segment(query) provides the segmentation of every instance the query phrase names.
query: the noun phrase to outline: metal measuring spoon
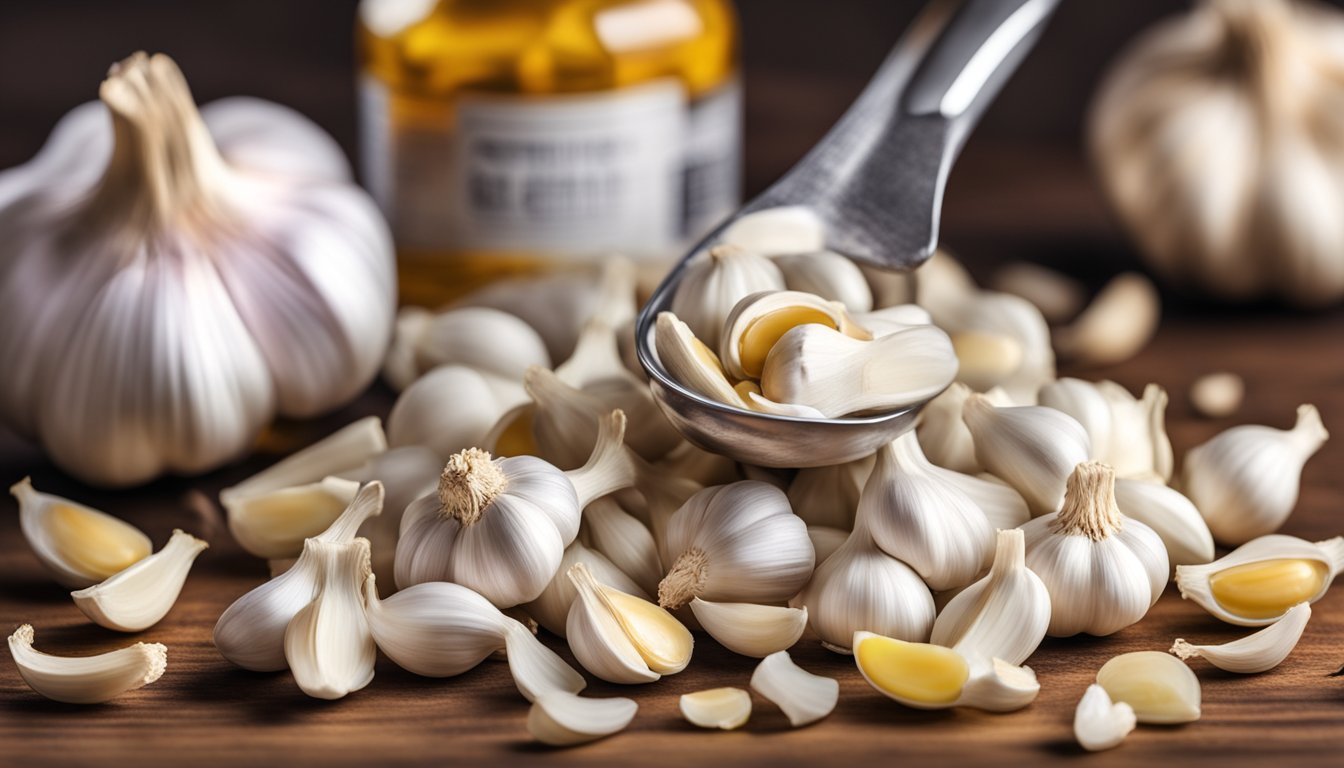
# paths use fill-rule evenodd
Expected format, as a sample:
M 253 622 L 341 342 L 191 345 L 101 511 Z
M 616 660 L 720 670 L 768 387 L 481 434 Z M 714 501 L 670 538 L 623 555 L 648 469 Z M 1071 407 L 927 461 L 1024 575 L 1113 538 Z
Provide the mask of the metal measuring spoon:
M 855 259 L 889 269 L 910 270 L 926 261 L 936 248 L 943 191 L 951 166 L 981 114 L 1033 44 L 1060 0 L 933 0 L 907 30 L 857 100 L 817 146 L 776 183 L 720 225 L 685 256 L 665 278 L 639 316 L 636 327 L 637 356 L 648 373 L 655 399 L 674 426 L 692 443 L 743 462 L 767 467 L 807 467 L 832 465 L 866 456 L 912 427 L 921 405 L 892 412 L 834 419 L 809 419 L 752 412 L 708 399 L 675 381 L 654 355 L 653 332 L 657 313 L 668 310 L 689 260 L 718 240 L 724 229 L 747 213 L 785 205 L 805 205 L 817 213 L 826 228 L 829 248 Z

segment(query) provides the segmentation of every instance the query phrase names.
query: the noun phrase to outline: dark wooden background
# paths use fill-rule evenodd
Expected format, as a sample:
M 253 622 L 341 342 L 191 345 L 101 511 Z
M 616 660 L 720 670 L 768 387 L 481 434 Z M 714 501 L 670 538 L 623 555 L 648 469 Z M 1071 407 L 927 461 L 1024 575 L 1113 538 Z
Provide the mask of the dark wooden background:
M 1141 727 L 1119 750 L 1087 757 L 1071 741 L 1072 708 L 1101 662 L 1122 651 L 1166 648 L 1176 636 L 1216 643 L 1244 634 L 1211 619 L 1169 590 L 1145 622 L 1107 639 L 1050 640 L 1030 661 L 1044 685 L 1040 699 L 1025 711 L 1002 717 L 970 712 L 918 713 L 889 702 L 864 685 L 850 663 L 805 639 L 793 654 L 804 666 L 842 679 L 842 699 L 833 717 L 813 727 L 793 732 L 776 709 L 761 701 L 745 730 L 729 734 L 698 732 L 676 716 L 677 694 L 718 685 L 745 685 L 753 665 L 702 638 L 691 669 L 659 684 L 633 689 L 595 683 L 591 694 L 635 696 L 642 708 L 631 730 L 603 743 L 555 753 L 530 744 L 523 727 L 526 707 L 496 662 L 448 682 L 418 679 L 381 660 L 371 687 L 335 704 L 305 699 L 286 676 L 237 671 L 220 658 L 209 642 L 210 627 L 226 605 L 264 578 L 265 567 L 234 546 L 203 497 L 360 414 L 385 414 L 392 396 L 377 386 L 355 404 L 315 424 L 285 426 L 253 461 L 195 480 L 167 478 L 143 489 L 111 493 L 81 487 L 65 478 L 30 447 L 0 432 L 0 487 L 31 473 L 38 487 L 56 489 L 134 520 L 160 544 L 174 526 L 211 538 L 174 612 L 142 638 L 169 644 L 169 670 L 160 682 L 106 705 L 82 709 L 46 702 L 23 686 L 10 662 L 0 659 L 0 764 L 351 764 L 475 762 L 629 766 L 633 763 L 854 764 L 1090 763 L 1263 764 L 1266 760 L 1339 765 L 1344 744 L 1344 679 L 1325 677 L 1344 661 L 1344 597 L 1323 598 L 1297 652 L 1277 671 L 1244 679 L 1194 664 L 1204 686 L 1205 719 L 1188 727 Z M 62 113 L 93 96 L 107 65 L 136 49 L 169 52 L 180 62 L 201 101 L 243 92 L 287 103 L 324 125 L 348 150 L 355 145 L 351 0 L 231 0 L 227 2 L 48 0 L 0 4 L 0 168 L 27 160 Z M 998 260 L 1029 258 L 1069 269 L 1094 284 L 1138 261 L 1106 210 L 1084 160 L 1080 136 L 1087 101 L 1104 67 L 1123 43 L 1154 18 L 1187 7 L 1184 2 L 1070 0 L 971 141 L 949 185 L 944 235 L 983 275 Z M 1299 509 L 1284 531 L 1313 539 L 1344 533 L 1344 315 L 1338 310 L 1299 315 L 1270 305 L 1238 309 L 1167 294 L 1165 324 L 1153 344 L 1129 364 L 1082 374 L 1111 377 L 1134 389 L 1155 380 L 1172 391 L 1171 430 L 1178 454 L 1238 420 L 1287 426 L 1299 402 L 1316 402 L 1336 438 L 1308 465 Z M 746 186 L 757 191 L 805 151 L 860 89 L 919 3 L 891 0 L 741 0 L 747 97 Z M 55 652 L 100 652 L 131 640 L 91 626 L 44 574 L 20 537 L 14 503 L 0 498 L 0 631 L 31 621 L 41 648 Z M 1248 379 L 1249 403 L 1234 420 L 1194 419 L 1184 393 L 1195 376 L 1216 369 L 1233 369 Z

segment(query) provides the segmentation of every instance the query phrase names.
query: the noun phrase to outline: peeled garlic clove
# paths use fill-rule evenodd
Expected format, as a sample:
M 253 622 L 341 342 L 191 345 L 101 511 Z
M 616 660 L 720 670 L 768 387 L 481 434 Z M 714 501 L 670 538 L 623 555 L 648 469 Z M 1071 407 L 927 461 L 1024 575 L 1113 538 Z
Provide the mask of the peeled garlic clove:
M 373 678 L 376 648 L 364 605 L 363 584 L 371 572 L 368 540 L 356 539 L 342 545 L 311 539 L 305 550 L 315 556 L 319 564 L 316 594 L 308 605 L 299 610 L 290 621 L 284 634 L 284 655 L 296 682 L 304 693 L 315 698 L 334 700 L 365 687 Z
M 819 565 L 823 563 L 842 546 L 849 536 L 851 532 L 842 529 L 819 526 L 808 526 L 808 535 L 812 542 L 814 549 L 816 561 Z
M 1153 724 L 1175 724 L 1195 721 L 1200 718 L 1201 691 L 1198 679 L 1188 666 L 1169 654 L 1155 651 L 1141 651 L 1116 656 L 1103 665 L 1097 675 L 1097 682 L 1114 701 L 1130 705 L 1138 722 Z
M 1169 563 L 1174 570 L 1175 566 L 1209 563 L 1214 557 L 1214 541 L 1206 523 L 1190 500 L 1177 491 L 1157 482 L 1118 478 L 1116 482 L 1115 491 L 1116 503 L 1122 514 L 1146 525 L 1156 532 L 1167 549 Z
M 1105 750 L 1119 745 L 1134 728 L 1137 721 L 1133 708 L 1125 702 L 1113 702 L 1105 689 L 1099 685 L 1091 684 L 1076 707 L 1073 727 L 1076 741 L 1086 750 L 1092 752 Z
M 767 256 L 777 256 L 789 254 L 808 254 L 820 251 L 825 247 L 825 227 L 820 217 L 807 206 L 779 206 L 747 214 L 733 222 L 721 235 L 721 241 Z
M 679 708 L 684 718 L 689 722 L 702 728 L 728 730 L 739 728 L 746 723 L 750 716 L 752 708 L 750 694 L 741 688 L 724 687 L 683 694 L 679 699 Z
M 1049 328 L 1038 310 L 1028 302 L 1015 296 L 989 291 L 974 291 L 952 299 L 945 307 L 920 301 L 930 312 L 936 324 L 950 333 L 983 333 L 1006 336 L 1015 340 L 1022 350 L 1022 360 L 1016 371 L 999 379 L 998 383 L 1016 403 L 1033 404 L 1039 387 L 1055 378 L 1055 355 L 1051 345 Z
M 420 338 L 433 319 L 433 313 L 426 308 L 415 306 L 406 306 L 399 310 L 396 318 L 392 340 L 385 355 L 382 367 L 382 378 L 392 389 L 398 392 L 402 391 L 415 381 L 422 372 L 416 361 L 416 350 Z
M 529 733 L 540 742 L 554 746 L 570 746 L 589 742 L 609 736 L 623 730 L 633 719 L 639 708 L 635 701 L 625 698 L 584 698 L 562 691 L 551 691 L 538 696 L 529 711 L 527 726 Z
M 823 325 L 809 323 L 787 331 L 769 351 L 761 376 L 762 394 L 770 400 L 814 407 L 829 418 L 876 410 L 892 410 L 926 401 L 937 395 L 950 384 L 956 375 L 957 361 L 948 335 L 934 326 L 916 326 L 870 341 L 857 340 Z
M 967 659 L 955 650 L 932 644 L 909 642 L 861 631 L 852 640 L 856 665 L 865 679 L 874 689 L 907 706 L 919 709 L 940 709 L 965 706 L 996 712 L 1014 711 L 1030 704 L 1039 692 L 1039 684 L 1030 668 L 1014 666 L 997 659 Z
M 1160 321 L 1161 305 L 1157 290 L 1150 279 L 1140 273 L 1130 272 L 1116 276 L 1108 283 L 1071 325 L 1057 329 L 1054 338 L 1055 349 L 1060 355 L 1085 365 L 1104 366 L 1125 361 L 1137 354 L 1155 334 Z
M 964 403 L 963 418 L 973 437 L 977 462 L 1017 490 L 1030 505 L 1033 515 L 1041 515 L 1059 510 L 1064 497 L 1066 481 L 1075 466 L 1087 460 L 1090 446 L 1088 435 L 1075 419 L 1054 409 L 1039 406 L 997 407 L 984 395 L 971 394 Z
M 525 391 L 516 383 L 488 376 L 465 366 L 451 365 L 432 369 L 402 392 L 388 417 L 388 438 L 392 447 L 420 445 L 433 449 L 444 460 L 456 452 L 479 444 L 504 413 L 528 400 Z
M 234 499 L 227 509 L 228 526 L 234 538 L 249 554 L 266 559 L 283 559 L 296 557 L 302 549 L 304 540 L 322 532 L 333 522 L 354 498 L 360 487 L 358 482 L 329 476 L 318 483 L 289 487 Z
M 537 599 L 524 605 L 528 614 L 540 625 L 559 637 L 566 637 L 566 624 L 571 607 L 578 593 L 567 574 L 569 569 L 578 562 L 583 562 L 590 570 L 597 581 L 620 591 L 646 599 L 650 596 L 641 590 L 639 586 L 602 554 L 587 547 L 580 541 L 576 540 L 567 547 L 559 569 L 554 577 Z
M 1189 394 L 1189 399 L 1196 413 L 1209 418 L 1222 418 L 1234 415 L 1241 406 L 1245 393 L 1245 384 L 1241 377 L 1232 372 L 1219 372 L 1201 376 L 1192 383 Z
M 1176 582 L 1183 599 L 1192 599 L 1211 614 L 1226 622 L 1242 626 L 1266 626 L 1279 620 L 1294 606 L 1302 602 L 1312 603 L 1322 597 L 1344 564 L 1344 536 L 1313 543 L 1289 536 L 1274 534 L 1254 539 L 1221 558 L 1203 565 L 1181 565 L 1176 568 Z
M 1024 358 L 1024 351 L 1021 344 L 1014 338 L 1008 335 L 975 331 L 962 331 L 951 334 L 953 348 L 959 363 L 957 380 L 978 391 L 985 391 L 996 386 L 1019 370 Z
M 379 419 L 375 417 L 367 417 L 353 422 L 328 436 L 304 448 L 245 480 L 220 492 L 220 502 L 227 510 L 241 499 L 297 486 L 320 482 L 326 477 L 355 469 L 376 455 L 388 450 L 388 442 Z
M 999 269 L 995 274 L 992 286 L 994 290 L 1018 296 L 1032 303 L 1049 323 L 1062 323 L 1074 317 L 1087 301 L 1084 286 L 1076 280 L 1064 274 L 1037 264 L 1026 262 L 1013 262 Z
M 167 544 L 158 552 L 143 559 L 101 583 L 72 593 L 76 606 L 98 625 L 117 631 L 135 632 L 148 628 L 162 619 L 173 606 L 196 557 L 208 547 L 207 543 L 180 530 L 175 530 Z
M 715 246 L 693 258 L 685 268 L 681 283 L 672 301 L 670 310 L 686 323 L 697 338 L 716 341 L 732 308 L 744 297 L 757 291 L 785 290 L 784 277 L 776 265 L 765 255 L 730 244 Z
M 446 365 L 465 366 L 483 374 L 519 383 L 525 371 L 534 364 L 550 368 L 551 360 L 543 341 L 536 331 L 520 318 L 497 309 L 481 307 L 462 307 L 435 314 L 423 328 L 414 347 L 416 366 L 421 373 Z
M 983 469 L 975 457 L 973 438 L 962 417 L 965 401 L 974 391 L 963 382 L 955 382 L 926 405 L 921 414 L 917 429 L 920 444 L 931 463 L 958 472 L 969 474 L 979 473 Z M 1014 404 L 1002 389 L 992 389 L 984 393 L 993 405 L 1002 407 Z
M 23 624 L 8 639 L 10 652 L 24 681 L 36 692 L 51 700 L 76 704 L 100 703 L 154 682 L 160 678 L 166 668 L 167 648 L 159 643 L 140 643 L 96 656 L 82 657 L 53 656 L 33 649 L 34 633 L 31 625 Z
M 857 339 L 868 340 L 872 335 L 858 326 L 849 315 L 844 305 L 810 293 L 789 290 L 759 292 L 744 297 L 734 306 L 725 321 L 722 334 L 718 336 L 718 352 L 725 371 L 734 380 L 761 379 L 767 355 L 789 330 L 804 324 L 818 324 Z
M 852 528 L 863 487 L 873 468 L 875 461 L 873 455 L 836 466 L 800 469 L 788 485 L 787 496 L 793 512 L 810 525 L 817 525 L 847 530 Z
M 787 651 L 781 650 L 768 656 L 758 664 L 752 675 L 750 683 L 751 688 L 778 706 L 784 713 L 793 727 L 801 727 L 823 719 L 833 711 L 839 697 L 839 683 L 835 679 L 812 674 L 796 666 Z
M 1319 450 L 1329 436 L 1314 405 L 1301 405 L 1297 411 L 1297 422 L 1291 430 L 1279 430 L 1259 425 L 1244 425 L 1229 429 L 1186 453 L 1180 487 L 1200 511 L 1217 541 L 1229 545 L 1236 545 L 1273 532 L 1283 525 L 1297 503 L 1301 471 L 1307 460 Z
M 791 647 L 800 639 L 807 625 L 807 609 L 742 603 L 715 603 L 695 598 L 688 604 L 695 619 L 708 634 L 730 651 L 746 656 L 760 658 Z
M 606 556 L 613 564 L 637 583 L 643 592 L 651 594 L 655 592 L 664 572 L 661 563 L 658 547 L 649 529 L 642 523 L 620 507 L 614 499 L 607 497 L 594 500 L 583 512 L 585 530 L 589 546 Z
M 681 672 L 689 662 L 693 648 L 693 640 L 689 631 L 665 610 L 654 604 L 603 585 L 596 580 L 581 561 L 567 572 L 579 595 L 571 608 L 566 630 L 571 649 L 584 667 L 602 679 L 616 683 L 653 682 L 663 675 Z
M 1240 674 L 1253 674 L 1267 671 L 1279 665 L 1292 652 L 1305 629 L 1312 612 L 1309 604 L 1304 602 L 1292 607 L 1276 622 L 1244 638 L 1219 645 L 1194 645 L 1179 637 L 1169 651 L 1183 660 L 1201 656 L 1219 669 Z
M 36 491 L 26 477 L 9 489 L 19 503 L 21 529 L 34 553 L 60 585 L 72 588 L 88 587 L 110 577 L 148 556 L 153 548 L 149 538 L 133 526 L 115 517 L 67 499 Z
M 820 251 L 812 253 L 781 255 L 773 259 L 783 274 L 788 290 L 816 294 L 824 299 L 841 302 L 850 312 L 869 312 L 873 306 L 873 295 L 863 271 L 851 260 L 833 251 Z
M 930 642 L 952 648 L 967 657 L 998 658 L 1012 664 L 1021 664 L 1040 646 L 1049 625 L 1051 608 L 1050 596 L 1043 581 L 1025 565 L 1025 541 L 1021 529 L 998 530 L 995 555 L 989 575 L 964 589 L 947 603 L 934 622 Z
M 741 398 L 727 378 L 722 363 L 714 352 L 692 333 L 689 327 L 671 312 L 661 312 L 655 321 L 655 347 L 660 361 L 674 379 L 695 392 L 718 402 L 735 406 L 741 406 Z

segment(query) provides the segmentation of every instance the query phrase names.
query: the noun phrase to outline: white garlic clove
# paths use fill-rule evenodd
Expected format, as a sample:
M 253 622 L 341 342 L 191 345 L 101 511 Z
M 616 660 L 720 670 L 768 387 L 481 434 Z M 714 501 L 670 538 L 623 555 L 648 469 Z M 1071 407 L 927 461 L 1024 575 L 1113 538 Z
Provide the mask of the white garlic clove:
M 680 672 L 689 663 L 693 648 L 693 640 L 689 631 L 665 610 L 654 604 L 603 585 L 596 581 L 581 561 L 571 568 L 568 574 L 577 591 L 577 598 L 571 607 L 566 629 L 569 644 L 580 664 L 602 679 L 616 683 L 636 683 L 657 681 L 662 675 Z
M 424 307 L 406 306 L 399 310 L 395 321 L 393 337 L 384 358 L 381 373 L 383 379 L 394 391 L 401 392 L 413 383 L 422 372 L 416 361 L 416 353 L 419 340 L 433 319 L 433 313 Z
M 843 545 L 850 535 L 850 531 L 842 529 L 820 526 L 808 526 L 808 536 L 812 542 L 818 567 Z
M 1155 651 L 1139 651 L 1120 655 L 1106 662 L 1098 672 L 1097 682 L 1115 702 L 1130 704 L 1138 722 L 1154 724 L 1177 724 L 1198 720 L 1200 716 L 1201 691 L 1198 679 L 1186 664 L 1166 653 Z
M 1156 532 L 1167 549 L 1169 563 L 1173 569 L 1178 566 L 1207 563 L 1213 559 L 1215 551 L 1213 537 L 1193 503 L 1179 492 L 1157 482 L 1117 478 L 1115 490 L 1116 503 L 1122 514 L 1146 525 Z
M 529 615 L 542 627 L 562 638 L 566 636 L 566 625 L 571 606 L 578 594 L 567 574 L 569 569 L 578 562 L 583 562 L 590 570 L 597 581 L 623 592 L 647 599 L 649 594 L 644 592 L 637 584 L 602 554 L 589 548 L 577 539 L 567 547 L 559 569 L 556 574 L 538 598 L 524 606 Z
M 940 476 L 957 487 L 980 508 L 994 529 L 1002 529 L 1018 527 L 1031 519 L 1031 512 L 1025 499 L 1007 483 L 989 474 L 969 475 L 944 469 L 935 465 L 928 469 L 932 473 Z
M 839 694 L 839 683 L 835 679 L 812 674 L 797 666 L 786 651 L 781 650 L 766 657 L 757 666 L 752 675 L 750 683 L 751 688 L 778 706 L 788 718 L 792 727 L 800 727 L 819 721 L 827 716 L 834 710 Z
M 683 276 L 670 308 L 675 315 L 686 323 L 698 339 L 716 341 L 732 308 L 744 297 L 760 291 L 785 290 L 784 276 L 771 260 L 758 252 L 733 245 L 719 245 L 697 255 L 686 265 Z
M 655 323 L 655 348 L 659 359 L 670 375 L 678 382 L 697 393 L 718 402 L 737 407 L 745 407 L 739 394 L 728 380 L 722 363 L 715 352 L 694 335 L 687 325 L 670 312 L 660 312 Z
M 140 643 L 99 655 L 84 657 L 68 657 L 45 654 L 33 648 L 34 632 L 31 625 L 23 624 L 8 639 L 9 649 L 22 678 L 34 691 L 51 700 L 76 704 L 101 703 L 159 680 L 165 670 L 167 661 L 167 648 L 159 643 Z
M 164 617 L 174 604 L 196 557 L 208 547 L 207 543 L 180 530 L 175 530 L 166 545 L 158 552 L 145 558 L 101 583 L 72 593 L 75 605 L 93 621 L 103 627 L 124 632 L 137 632 L 152 626 Z
M 312 539 L 304 549 L 318 559 L 317 591 L 311 602 L 296 613 L 287 626 L 284 637 L 284 656 L 297 684 L 304 693 L 315 698 L 335 700 L 364 687 L 373 679 L 376 647 L 365 611 L 363 585 L 371 572 L 368 540 L 355 538 L 352 542 L 338 544 Z
M 656 461 L 682 443 L 683 439 L 654 403 L 647 384 L 629 377 L 597 383 L 583 390 L 573 388 L 552 371 L 534 367 L 524 376 L 524 387 L 536 406 L 533 413 L 533 432 L 539 454 L 563 469 L 572 469 L 583 463 L 594 447 L 599 420 L 614 408 L 626 411 L 631 421 L 640 425 L 640 429 L 631 431 L 624 436 L 630 448 L 647 461 Z
M 1028 302 L 1015 296 L 989 291 L 977 291 L 956 295 L 960 289 L 953 289 L 954 293 L 943 306 L 918 302 L 929 310 L 935 323 L 950 333 L 964 333 L 975 332 L 1006 336 L 1015 340 L 1022 350 L 1022 360 L 1016 371 L 998 380 L 999 384 L 1016 403 L 1033 404 L 1039 387 L 1055 378 L 1055 356 L 1051 344 L 1049 328 L 1038 310 Z
M 633 719 L 639 708 L 635 701 L 625 698 L 585 698 L 561 691 L 552 691 L 541 695 L 533 703 L 527 719 L 528 732 L 538 741 L 553 746 L 569 746 L 586 743 L 612 735 L 624 729 Z
M 638 584 L 642 593 L 653 594 L 664 573 L 657 544 L 648 528 L 627 512 L 611 497 L 597 498 L 585 508 L 583 514 L 587 543 Z
M 1125 702 L 1113 702 L 1106 690 L 1099 685 L 1091 684 L 1076 707 L 1073 727 L 1076 741 L 1088 752 L 1102 751 L 1119 745 L 1134 728 L 1137 721 L 1133 708 Z
M 934 622 L 929 642 L 952 648 L 968 658 L 999 658 L 1011 664 L 1021 664 L 1040 646 L 1049 625 L 1051 609 L 1050 596 L 1043 581 L 1025 565 L 1025 541 L 1021 529 L 998 530 L 995 555 L 989 574 L 960 592 L 947 603 Z
M 1150 383 L 1145 387 L 1141 398 L 1136 399 L 1122 386 L 1112 381 L 1103 381 L 1096 384 L 1097 389 L 1107 401 L 1112 413 L 1111 443 L 1107 461 L 1112 464 L 1118 476 L 1148 479 L 1155 477 L 1164 483 L 1171 478 L 1174 462 L 1173 452 L 1165 427 L 1165 413 L 1169 397 L 1162 387 Z
M 422 446 L 408 446 L 393 449 L 377 455 L 358 468 L 342 473 L 342 479 L 357 481 L 361 483 L 380 482 L 385 490 L 382 513 L 363 521 L 356 535 L 369 539 L 372 551 L 372 565 L 382 590 L 395 590 L 394 570 L 396 546 L 405 509 L 415 500 L 434 491 L 444 463 L 433 450 Z
M 964 403 L 963 418 L 973 437 L 977 461 L 989 471 L 1009 484 L 1029 503 L 1033 515 L 1041 515 L 1059 510 L 1064 497 L 1066 480 L 1077 465 L 1087 460 L 1090 443 L 1086 432 L 1074 418 L 1053 409 L 1039 406 L 997 407 L 983 395 L 971 394 Z
M 354 498 L 360 486 L 357 481 L 328 477 L 316 483 L 289 487 L 236 498 L 226 507 L 229 531 L 240 546 L 250 554 L 263 559 L 281 559 L 294 558 L 301 552 L 304 540 L 322 532 L 334 521 Z
M 973 438 L 962 417 L 965 401 L 974 391 L 964 383 L 955 382 L 926 405 L 921 414 L 917 429 L 920 445 L 931 462 L 947 469 L 967 474 L 978 474 L 983 469 L 975 457 Z M 1002 389 L 991 389 L 984 394 L 994 406 L 1012 406 L 1012 401 Z
M 994 276 L 992 288 L 997 291 L 1018 296 L 1032 303 L 1049 323 L 1061 323 L 1072 319 L 1083 306 L 1086 300 L 1085 289 L 1080 282 L 1062 273 L 1035 263 L 1023 262 L 1013 262 L 997 270 Z
M 1004 334 L 979 331 L 959 331 L 951 334 L 952 345 L 958 361 L 957 381 L 963 382 L 976 391 L 985 391 L 997 386 L 1018 371 L 1021 367 L 1025 354 L 1021 343 L 1013 337 Z
M 469 367 L 482 374 L 513 382 L 520 382 L 525 371 L 532 365 L 550 367 L 552 361 L 542 339 L 533 328 L 520 318 L 497 309 L 481 307 L 462 307 L 435 313 L 419 333 L 414 349 L 415 364 L 421 374 L 441 366 L 450 365 Z
M 944 325 L 975 299 L 980 292 L 972 276 L 949 251 L 939 248 L 934 255 L 914 272 L 916 289 L 915 302 L 928 310 L 934 317 L 937 324 Z
M 825 224 L 811 208 L 803 206 L 780 206 L 757 211 L 743 216 L 732 223 L 721 235 L 722 242 L 737 246 L 767 256 L 777 256 L 791 254 L 809 254 L 823 250 L 825 246 Z
M 1329 437 L 1318 411 L 1312 404 L 1298 407 L 1296 424 L 1291 430 L 1280 430 L 1258 425 L 1245 425 L 1231 428 L 1186 453 L 1180 487 L 1200 511 L 1217 541 L 1227 545 L 1237 545 L 1276 531 L 1290 515 L 1297 501 L 1302 468 Z
M 766 359 L 773 348 L 788 331 L 801 325 L 816 324 L 830 328 L 852 338 L 870 340 L 872 335 L 855 323 L 842 303 L 799 291 L 759 291 L 744 297 L 732 308 L 717 339 L 717 350 L 725 372 L 734 381 L 761 379 Z
M 1065 377 L 1046 383 L 1038 392 L 1038 403 L 1071 416 L 1083 427 L 1089 438 L 1089 460 L 1108 461 L 1112 453 L 1112 438 L 1111 433 L 1113 418 L 1110 403 L 1094 383 L 1075 378 Z
M 1178 637 L 1170 651 L 1184 661 L 1200 656 L 1221 670 L 1242 674 L 1256 674 L 1275 668 L 1292 652 L 1304 631 L 1312 613 L 1310 604 L 1303 602 L 1288 610 L 1278 621 L 1246 637 L 1219 645 L 1194 645 Z
M 948 335 L 935 326 L 914 326 L 871 341 L 858 340 L 820 324 L 810 323 L 791 328 L 772 346 L 761 374 L 761 393 L 771 401 L 809 406 L 832 418 L 868 411 L 892 410 L 927 401 L 945 389 L 955 378 L 958 363 Z
M 865 329 L 875 338 L 887 336 L 913 326 L 932 325 L 933 321 L 927 310 L 915 304 L 898 304 L 869 312 L 854 314 L 853 318 L 857 325 Z
M 149 538 L 135 527 L 117 518 L 73 501 L 34 490 L 29 478 L 25 477 L 9 489 L 19 504 L 21 530 L 35 554 L 60 585 L 77 589 L 95 584 L 112 576 L 148 556 L 153 549 Z
M 702 728 L 726 730 L 733 730 L 745 724 L 750 716 L 752 708 L 750 694 L 741 688 L 724 687 L 683 694 L 679 699 L 679 708 L 684 718 L 689 722 Z
M 220 490 L 220 502 L 227 510 L 241 499 L 287 488 L 320 482 L 323 478 L 355 469 L 387 449 L 389 445 L 378 417 L 368 417 L 351 423 L 328 436 L 292 454 L 262 471 L 233 486 Z
M 1242 404 L 1245 394 L 1245 383 L 1241 377 L 1232 372 L 1218 372 L 1201 376 L 1192 383 L 1189 393 L 1189 400 L 1196 413 L 1207 418 L 1224 418 L 1235 414 Z
M 1294 606 L 1302 602 L 1313 603 L 1325 594 L 1334 578 L 1344 566 L 1344 536 L 1314 543 L 1289 536 L 1273 534 L 1254 539 L 1221 558 L 1206 564 L 1177 566 L 1176 582 L 1183 599 L 1193 600 L 1215 617 L 1229 623 L 1244 626 L 1266 626 L 1279 620 Z
M 387 429 L 390 446 L 397 447 L 419 445 L 431 448 L 444 460 L 458 451 L 481 444 L 484 438 L 505 412 L 527 401 L 527 394 L 519 384 L 484 374 L 466 366 L 451 365 L 433 369 L 417 380 L 400 394 L 389 415 Z
M 874 308 L 882 309 L 902 305 L 911 305 L 915 300 L 915 274 L 911 272 L 890 270 L 860 262 L 859 267 L 867 281 L 872 294 Z
M 820 251 L 812 253 L 780 255 L 773 259 L 783 274 L 786 286 L 789 290 L 815 294 L 825 299 L 842 303 L 850 312 L 861 313 L 870 311 L 873 307 L 874 297 L 864 273 L 855 262 L 833 251 Z
M 835 466 L 800 469 L 788 485 L 787 496 L 794 513 L 810 525 L 825 526 L 846 530 L 852 528 L 863 487 L 869 476 L 875 463 L 875 456 L 870 456 Z
M 1054 336 L 1054 346 L 1059 355 L 1084 365 L 1100 366 L 1113 365 L 1130 359 L 1145 347 L 1157 331 L 1161 314 L 1161 304 L 1157 289 L 1149 278 L 1137 272 L 1128 272 L 1117 276 L 1108 282 L 1071 325 L 1057 329 Z
M 969 659 L 954 650 L 937 645 L 904 641 L 863 631 L 856 632 L 852 641 L 856 665 L 866 681 L 879 692 L 906 706 L 919 709 L 942 709 L 965 706 L 992 712 L 1008 712 L 1020 709 L 1031 703 L 1039 693 L 1039 684 L 1030 668 L 1011 665 L 999 659 Z
M 773 653 L 790 648 L 800 639 L 807 625 L 807 609 L 753 604 L 708 602 L 695 597 L 688 605 L 699 624 L 708 634 L 730 651 L 749 657 L 763 658 Z
M 770 414 L 797 418 L 818 419 L 828 418 L 821 411 L 811 406 L 789 403 L 776 402 L 765 397 L 760 393 L 754 382 L 740 382 L 735 388 L 748 407 L 752 410 Z

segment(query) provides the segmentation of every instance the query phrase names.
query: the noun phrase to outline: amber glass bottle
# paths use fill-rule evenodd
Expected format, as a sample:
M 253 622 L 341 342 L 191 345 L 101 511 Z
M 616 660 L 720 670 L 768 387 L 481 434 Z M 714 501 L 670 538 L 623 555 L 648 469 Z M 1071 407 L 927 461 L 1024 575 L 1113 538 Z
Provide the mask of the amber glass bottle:
M 730 0 L 364 0 L 359 12 L 361 161 L 364 180 L 387 214 L 397 241 L 403 302 L 434 305 L 505 275 L 588 264 L 614 250 L 640 258 L 665 258 L 734 208 L 739 199 L 741 143 L 736 24 Z

